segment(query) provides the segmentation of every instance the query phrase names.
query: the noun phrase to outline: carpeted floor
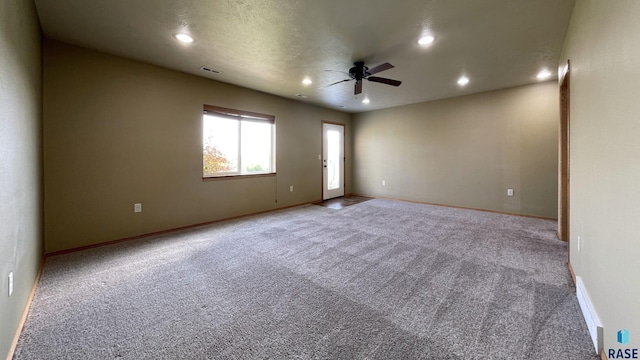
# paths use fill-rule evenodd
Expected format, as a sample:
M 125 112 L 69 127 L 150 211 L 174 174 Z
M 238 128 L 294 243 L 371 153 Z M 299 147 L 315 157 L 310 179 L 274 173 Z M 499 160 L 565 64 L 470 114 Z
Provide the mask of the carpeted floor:
M 14 359 L 453 359 L 596 359 L 566 266 L 566 244 L 555 239 L 556 222 L 491 213 L 383 200 L 372 200 L 338 210 L 310 205 L 48 258 L 15 354 Z

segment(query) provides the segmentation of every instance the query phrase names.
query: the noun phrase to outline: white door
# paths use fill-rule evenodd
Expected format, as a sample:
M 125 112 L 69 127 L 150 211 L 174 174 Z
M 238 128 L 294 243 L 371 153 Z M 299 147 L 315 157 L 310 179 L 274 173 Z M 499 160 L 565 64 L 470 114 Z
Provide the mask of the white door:
M 344 196 L 344 125 L 333 124 L 329 123 L 323 123 L 323 200 Z

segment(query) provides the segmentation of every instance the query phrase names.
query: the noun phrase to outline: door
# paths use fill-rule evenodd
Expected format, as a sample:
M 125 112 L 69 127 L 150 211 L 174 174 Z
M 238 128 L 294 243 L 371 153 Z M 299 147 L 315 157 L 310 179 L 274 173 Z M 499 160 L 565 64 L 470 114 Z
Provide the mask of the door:
M 323 157 L 322 161 L 323 169 L 323 200 L 344 196 L 344 125 L 322 122 L 323 140 Z

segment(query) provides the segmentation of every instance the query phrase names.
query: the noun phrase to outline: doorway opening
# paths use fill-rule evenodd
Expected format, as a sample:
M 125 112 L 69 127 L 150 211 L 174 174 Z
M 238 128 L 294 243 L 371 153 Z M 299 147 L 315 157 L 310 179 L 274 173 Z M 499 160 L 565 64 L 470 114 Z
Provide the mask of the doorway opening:
M 559 155 L 558 192 L 558 237 L 562 240 L 570 242 L 569 225 L 569 191 L 570 179 L 569 172 L 570 168 L 569 164 L 570 136 L 570 64 L 569 59 L 562 72 L 563 73 L 560 79 L 560 118 L 559 141 Z

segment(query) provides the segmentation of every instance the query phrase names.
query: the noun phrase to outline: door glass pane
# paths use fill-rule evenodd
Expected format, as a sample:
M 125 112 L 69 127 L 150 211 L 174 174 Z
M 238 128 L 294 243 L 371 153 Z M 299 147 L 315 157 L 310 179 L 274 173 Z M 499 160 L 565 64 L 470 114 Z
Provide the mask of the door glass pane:
M 339 182 L 340 174 L 340 132 L 335 130 L 328 130 L 327 133 L 327 182 L 328 190 L 340 189 L 340 180 Z

